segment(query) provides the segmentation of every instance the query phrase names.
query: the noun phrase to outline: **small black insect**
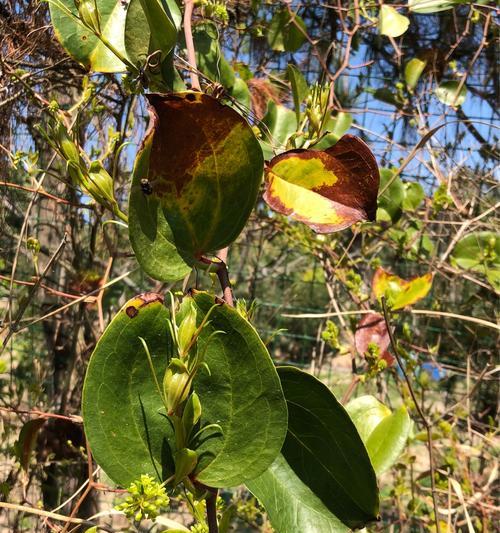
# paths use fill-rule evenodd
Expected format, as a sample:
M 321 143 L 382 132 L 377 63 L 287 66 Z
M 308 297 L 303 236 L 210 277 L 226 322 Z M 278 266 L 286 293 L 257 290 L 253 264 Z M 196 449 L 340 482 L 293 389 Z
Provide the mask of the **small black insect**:
M 147 178 L 142 178 L 140 182 L 141 189 L 144 195 L 150 195 L 153 193 L 153 189 L 151 184 Z

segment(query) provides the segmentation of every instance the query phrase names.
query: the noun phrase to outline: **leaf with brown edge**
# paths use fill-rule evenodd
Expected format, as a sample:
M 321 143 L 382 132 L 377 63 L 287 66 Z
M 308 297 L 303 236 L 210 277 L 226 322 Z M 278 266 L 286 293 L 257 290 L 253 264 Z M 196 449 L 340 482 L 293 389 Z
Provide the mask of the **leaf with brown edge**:
M 426 296 L 432 287 L 433 273 L 428 273 L 422 276 L 413 278 L 409 280 L 405 280 L 379 267 L 375 272 L 372 283 L 372 288 L 374 296 L 379 299 L 383 296 L 386 298 L 388 306 L 393 310 L 400 309 L 413 304 Z
M 201 256 L 227 246 L 239 235 L 255 205 L 263 173 L 263 156 L 259 144 L 246 120 L 235 111 L 209 95 L 192 91 L 177 93 L 147 95 L 151 119 L 150 126 L 136 159 L 130 196 L 129 213 L 129 232 L 132 246 L 139 262 L 145 271 L 154 278 L 165 281 L 181 279 Z
M 383 316 L 378 313 L 371 313 L 364 316 L 357 324 L 354 339 L 357 352 L 363 356 L 368 350 L 370 343 L 374 343 L 380 348 L 380 357 L 386 361 L 389 367 L 394 363 L 395 359 L 388 350 L 390 343 L 389 333 Z
M 273 210 L 306 224 L 318 233 L 330 233 L 341 230 L 363 220 L 374 220 L 377 206 L 377 196 L 379 184 L 379 170 L 374 156 L 369 148 L 359 137 L 345 134 L 335 145 L 323 151 L 317 150 L 291 150 L 273 158 L 266 168 L 266 187 L 264 199 Z

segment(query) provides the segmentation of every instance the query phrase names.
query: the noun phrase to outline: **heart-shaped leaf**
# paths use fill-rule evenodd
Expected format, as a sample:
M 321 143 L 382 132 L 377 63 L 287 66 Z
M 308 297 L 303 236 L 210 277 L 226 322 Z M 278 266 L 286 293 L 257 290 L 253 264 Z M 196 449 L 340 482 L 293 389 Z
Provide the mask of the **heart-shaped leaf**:
M 362 356 L 369 350 L 369 346 L 372 342 L 380 348 L 380 357 L 386 361 L 388 366 L 392 365 L 395 360 L 388 350 L 390 343 L 389 333 L 383 316 L 378 313 L 372 313 L 364 316 L 359 322 L 356 327 L 355 336 L 355 346 L 358 353 Z
M 158 380 L 162 380 L 170 353 L 171 343 L 167 321 L 170 315 L 158 295 L 146 294 L 129 301 L 110 323 L 97 345 L 90 361 L 84 385 L 82 409 L 86 434 L 97 462 L 116 483 L 125 486 L 142 474 L 149 474 L 162 481 L 173 473 L 172 453 L 174 449 L 173 434 L 151 374 L 149 364 L 139 337 L 143 337 L 148 345 Z M 287 413 L 280 382 L 270 356 L 252 326 L 233 309 L 224 304 L 213 310 L 210 324 L 204 328 L 199 341 L 201 349 L 216 329 L 226 332 L 209 341 L 205 360 L 212 374 L 200 369 L 194 385 L 202 404 L 202 425 L 216 423 L 222 427 L 222 435 L 215 430 L 204 431 L 201 445 L 195 449 L 200 456 L 195 478 L 205 484 L 215 486 L 235 486 L 259 475 L 273 462 L 280 450 L 286 433 Z M 194 298 L 199 324 L 213 304 L 214 298 L 205 293 L 195 293 Z
M 405 280 L 395 275 L 390 273 L 379 267 L 376 271 L 372 283 L 372 287 L 374 295 L 378 300 L 384 295 L 390 308 L 396 310 L 411 305 L 425 297 L 429 292 L 432 286 L 433 277 L 432 273 L 428 273 L 422 276 L 413 278 L 409 280 Z
M 246 120 L 234 110 L 208 95 L 191 91 L 165 95 L 149 94 L 151 125 L 135 162 L 129 205 L 129 231 L 131 243 L 140 264 L 148 274 L 156 279 L 168 281 L 182 278 L 202 255 L 226 247 L 237 237 L 244 226 L 255 204 L 262 176 L 263 158 L 259 144 Z
M 373 466 L 378 476 L 389 469 L 396 461 L 405 447 L 411 428 L 411 420 L 405 407 L 401 406 L 393 412 L 372 396 L 362 396 L 351 401 L 346 405 L 346 409 L 357 428 L 362 439 L 365 444 Z
M 283 533 L 299 531 L 310 521 L 304 532 L 343 531 L 339 520 L 351 528 L 358 528 L 377 518 L 379 501 L 376 479 L 367 452 L 351 419 L 328 388 L 313 376 L 292 367 L 283 367 L 278 369 L 289 411 L 288 432 L 282 450 L 282 455 L 262 477 L 246 484 L 263 503 L 271 517 L 273 527 Z M 299 502 L 303 499 L 307 503 L 302 509 Z
M 271 208 L 278 212 L 305 223 L 318 233 L 329 233 L 340 230 L 362 220 L 373 220 L 376 212 L 379 173 L 376 161 L 368 146 L 358 137 L 345 135 L 333 146 L 325 151 L 313 150 L 291 150 L 272 159 L 266 169 L 266 189 L 264 198 Z
M 126 70 L 124 63 L 89 29 L 80 21 L 74 0 L 50 0 L 49 4 L 52 24 L 56 36 L 71 57 L 88 69 L 97 72 L 122 72 Z M 121 55 L 127 58 L 124 41 L 124 35 L 126 15 L 127 10 L 120 0 L 99 0 L 96 4 L 98 9 L 101 33 Z
M 405 33 L 408 28 L 410 22 L 408 17 L 400 14 L 397 10 L 385 4 L 381 6 L 378 25 L 380 34 L 392 37 L 398 37 Z

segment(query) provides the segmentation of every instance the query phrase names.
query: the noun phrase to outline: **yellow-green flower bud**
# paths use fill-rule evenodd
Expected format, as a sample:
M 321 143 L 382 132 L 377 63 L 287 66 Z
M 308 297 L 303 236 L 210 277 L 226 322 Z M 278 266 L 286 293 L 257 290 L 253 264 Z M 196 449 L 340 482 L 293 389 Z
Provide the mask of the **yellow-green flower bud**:
M 179 353 L 181 357 L 185 356 L 191 342 L 194 334 L 197 328 L 196 323 L 197 313 L 196 308 L 191 298 L 189 298 L 187 306 L 187 310 L 186 314 L 181 323 L 178 330 L 178 337 Z
M 186 400 L 190 392 L 189 381 L 189 375 L 187 371 L 173 369 L 169 366 L 165 373 L 163 383 L 164 395 L 167 403 L 168 415 L 172 415 L 180 404 Z
M 79 164 L 80 160 L 80 151 L 76 145 L 69 136 L 68 132 L 65 126 L 58 120 L 53 130 L 54 139 L 61 153 L 66 160 Z
M 180 482 L 190 474 L 195 468 L 197 464 L 198 458 L 197 453 L 189 448 L 184 448 L 174 453 L 175 475 L 174 484 L 178 484 Z
M 115 203 L 113 187 L 113 179 L 99 161 L 93 161 L 90 166 L 88 173 L 88 177 L 82 185 L 86 190 L 98 203 L 109 206 Z
M 197 424 L 201 417 L 202 410 L 201 403 L 197 394 L 194 391 L 189 397 L 184 408 L 182 418 L 182 422 L 184 429 L 184 433 L 187 439 L 188 439 L 195 425 Z
M 95 0 L 76 0 L 75 3 L 78 10 L 79 15 L 81 19 L 86 26 L 97 34 L 100 34 L 101 31 L 100 26 L 100 18 L 98 9 Z

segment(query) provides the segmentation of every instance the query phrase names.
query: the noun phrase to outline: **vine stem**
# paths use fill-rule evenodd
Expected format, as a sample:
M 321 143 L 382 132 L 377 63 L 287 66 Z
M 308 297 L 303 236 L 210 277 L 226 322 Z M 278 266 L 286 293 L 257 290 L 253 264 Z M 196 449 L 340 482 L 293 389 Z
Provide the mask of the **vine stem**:
M 194 6 L 194 0 L 184 0 L 184 14 L 183 19 L 184 31 L 188 60 L 191 67 L 190 72 L 191 85 L 193 89 L 197 90 L 201 89 L 199 78 L 197 72 L 197 65 L 194 44 L 192 33 L 192 26 L 191 22 Z
M 381 299 L 384 318 L 389 336 L 392 349 L 405 380 L 410 394 L 418 414 L 426 430 L 427 436 L 427 444 L 429 460 L 429 467 L 431 479 L 431 489 L 433 504 L 435 518 L 436 532 L 440 533 L 440 529 L 438 515 L 438 508 L 435 483 L 435 473 L 433 451 L 433 447 L 432 428 L 427 419 L 417 399 L 409 378 L 404 367 L 399 353 L 394 335 L 390 325 L 389 316 L 385 297 L 383 295 Z

